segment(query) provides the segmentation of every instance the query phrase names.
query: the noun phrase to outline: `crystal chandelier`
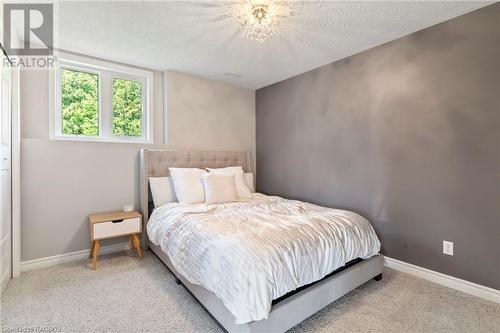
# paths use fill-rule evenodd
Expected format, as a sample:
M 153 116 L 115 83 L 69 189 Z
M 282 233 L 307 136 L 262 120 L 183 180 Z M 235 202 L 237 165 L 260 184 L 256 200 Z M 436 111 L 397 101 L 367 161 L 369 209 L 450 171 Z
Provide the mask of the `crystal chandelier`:
M 287 14 L 288 8 L 284 1 L 270 1 L 247 0 L 239 2 L 239 3 L 235 11 L 236 15 L 245 37 L 259 42 L 263 42 L 274 35 L 277 31 L 283 19 Z

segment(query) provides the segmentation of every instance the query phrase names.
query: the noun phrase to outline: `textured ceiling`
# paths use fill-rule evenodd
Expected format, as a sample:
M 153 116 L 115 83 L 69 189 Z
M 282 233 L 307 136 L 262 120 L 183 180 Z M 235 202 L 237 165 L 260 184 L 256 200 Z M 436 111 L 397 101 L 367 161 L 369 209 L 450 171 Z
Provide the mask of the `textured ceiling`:
M 284 21 L 278 33 L 264 43 L 248 40 L 242 36 L 231 9 L 237 1 L 224 2 L 220 1 L 112 2 L 66 1 L 59 3 L 59 47 L 66 50 L 158 70 L 176 70 L 249 88 L 259 88 L 282 80 L 408 34 L 487 5 L 490 2 L 479 2 L 391 1 L 385 2 L 289 1 L 293 14 Z M 227 76 L 226 72 L 241 74 L 241 77 Z

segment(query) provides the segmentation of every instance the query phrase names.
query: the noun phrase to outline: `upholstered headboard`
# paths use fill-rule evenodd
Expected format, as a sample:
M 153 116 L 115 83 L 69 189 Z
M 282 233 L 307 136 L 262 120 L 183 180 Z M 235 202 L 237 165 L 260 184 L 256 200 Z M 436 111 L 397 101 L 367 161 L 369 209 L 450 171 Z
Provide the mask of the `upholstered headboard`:
M 149 177 L 162 177 L 169 176 L 169 167 L 214 168 L 233 166 L 242 166 L 245 172 L 253 172 L 252 152 L 224 152 L 202 151 L 176 151 L 158 150 L 142 149 L 140 152 L 140 190 L 141 210 L 145 227 L 153 208 L 153 203 L 149 185 Z

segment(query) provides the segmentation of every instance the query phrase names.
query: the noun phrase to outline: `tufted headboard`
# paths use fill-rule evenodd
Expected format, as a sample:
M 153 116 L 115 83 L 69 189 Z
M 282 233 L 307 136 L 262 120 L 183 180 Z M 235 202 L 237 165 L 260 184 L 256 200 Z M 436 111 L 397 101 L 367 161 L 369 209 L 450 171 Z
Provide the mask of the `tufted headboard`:
M 140 190 L 141 210 L 145 227 L 153 208 L 153 203 L 149 185 L 149 177 L 162 177 L 169 176 L 169 167 L 214 168 L 233 166 L 242 166 L 245 172 L 253 172 L 252 152 L 224 152 L 202 151 L 175 151 L 161 150 L 141 149 L 140 154 Z

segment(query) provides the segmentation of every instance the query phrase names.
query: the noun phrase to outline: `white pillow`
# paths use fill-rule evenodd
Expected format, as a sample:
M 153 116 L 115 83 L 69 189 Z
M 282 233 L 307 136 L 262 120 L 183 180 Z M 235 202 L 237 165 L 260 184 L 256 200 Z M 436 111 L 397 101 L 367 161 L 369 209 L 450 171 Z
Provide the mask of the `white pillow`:
M 232 202 L 237 200 L 236 194 L 235 181 L 235 175 L 206 174 L 203 177 L 204 188 L 205 192 L 206 203 L 210 204 Z
M 244 173 L 244 176 L 245 182 L 251 193 L 254 193 L 255 191 L 254 182 L 254 178 L 253 173 Z
M 207 173 L 206 171 L 201 169 L 195 168 L 169 168 L 170 174 L 174 187 L 177 198 L 180 203 L 186 203 L 190 204 L 201 203 L 205 201 L 205 195 L 203 183 L 202 176 Z
M 238 198 L 248 198 L 252 197 L 250 190 L 246 184 L 244 177 L 244 172 L 241 166 L 231 166 L 233 167 L 219 168 L 214 169 L 208 168 L 209 172 L 214 174 L 231 175 L 235 175 L 236 194 Z
M 166 203 L 176 202 L 177 200 L 171 177 L 150 177 L 149 182 L 153 199 L 154 205 L 156 208 Z

